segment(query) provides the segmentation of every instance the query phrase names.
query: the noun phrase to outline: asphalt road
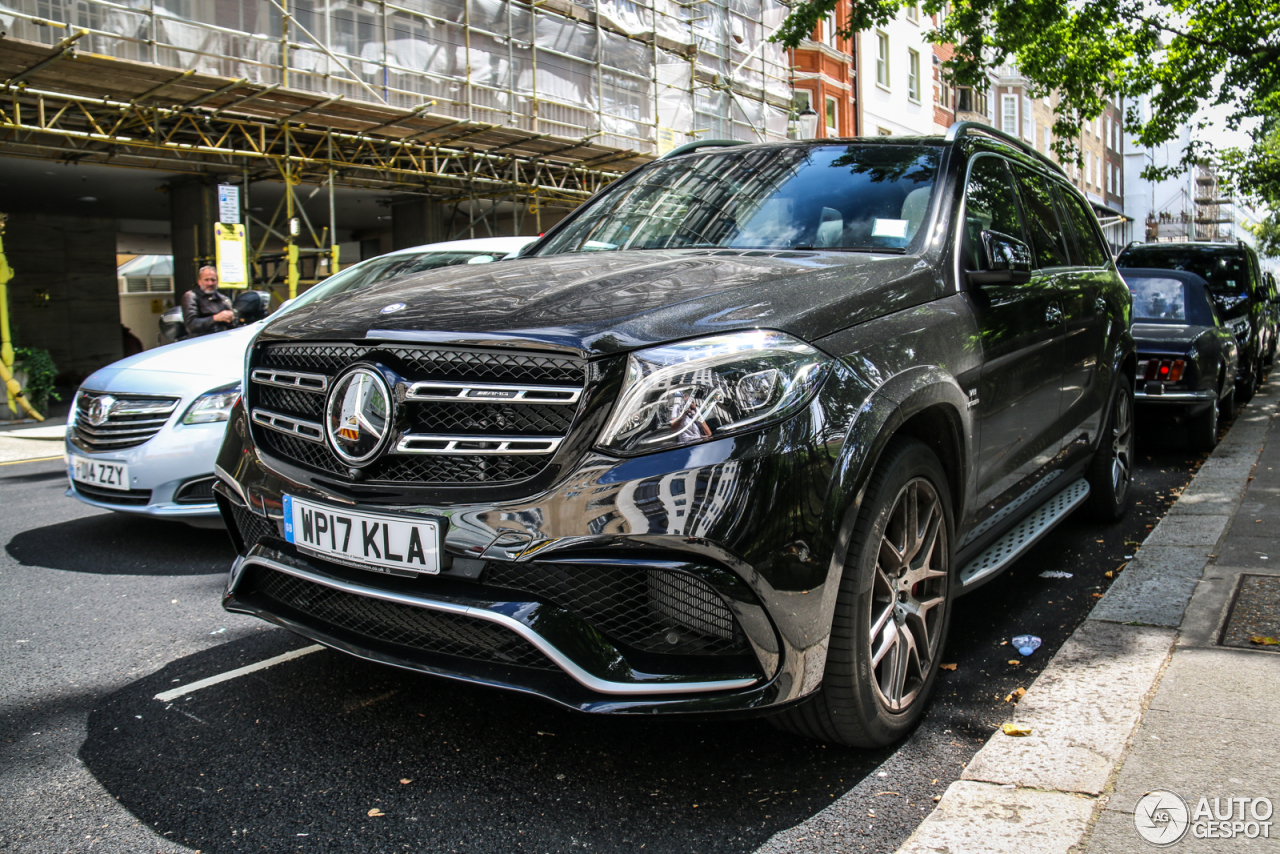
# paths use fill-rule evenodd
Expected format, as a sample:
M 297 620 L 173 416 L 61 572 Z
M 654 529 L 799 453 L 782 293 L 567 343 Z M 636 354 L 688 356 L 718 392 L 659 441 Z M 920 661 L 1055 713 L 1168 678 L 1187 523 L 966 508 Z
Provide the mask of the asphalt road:
M 957 602 L 946 659 L 957 668 L 944 674 L 921 726 L 902 746 L 881 751 L 844 750 L 784 735 L 760 720 L 673 721 L 600 718 L 571 713 L 533 699 L 398 672 L 324 649 L 208 687 L 168 703 L 153 699 L 158 693 L 309 646 L 286 632 L 220 609 L 219 596 L 232 551 L 224 533 L 100 512 L 67 498 L 61 463 L 0 464 L 0 804 L 0 849 L 16 852 L 573 852 L 748 852 L 821 812 L 787 839 L 788 850 L 894 851 L 1010 709 L 1004 697 L 1031 682 L 1109 584 L 1105 573 L 1119 568 L 1189 479 L 1200 458 L 1181 449 L 1175 424 L 1143 422 L 1133 511 L 1118 525 L 1066 521 L 998 581 Z M 1007 641 L 1021 632 L 1039 635 L 1045 645 L 1023 663 Z

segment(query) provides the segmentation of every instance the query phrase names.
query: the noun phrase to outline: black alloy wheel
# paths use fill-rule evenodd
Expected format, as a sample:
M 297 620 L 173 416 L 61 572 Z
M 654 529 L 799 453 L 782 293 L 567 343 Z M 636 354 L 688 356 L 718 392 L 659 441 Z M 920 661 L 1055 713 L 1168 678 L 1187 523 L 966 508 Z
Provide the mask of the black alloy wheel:
M 1109 416 L 1099 442 L 1099 446 L 1086 477 L 1090 487 L 1088 502 L 1089 514 L 1099 521 L 1117 521 L 1126 514 L 1131 498 L 1130 486 L 1135 455 L 1134 405 L 1131 385 L 1127 376 L 1120 374 L 1117 379 Z
M 904 737 L 919 718 L 936 678 L 950 618 L 952 598 L 953 521 L 946 475 L 933 451 L 915 439 L 895 438 L 889 445 L 873 475 L 849 547 L 833 621 L 823 682 L 818 691 L 773 718 L 780 727 L 803 736 L 852 746 L 881 747 Z

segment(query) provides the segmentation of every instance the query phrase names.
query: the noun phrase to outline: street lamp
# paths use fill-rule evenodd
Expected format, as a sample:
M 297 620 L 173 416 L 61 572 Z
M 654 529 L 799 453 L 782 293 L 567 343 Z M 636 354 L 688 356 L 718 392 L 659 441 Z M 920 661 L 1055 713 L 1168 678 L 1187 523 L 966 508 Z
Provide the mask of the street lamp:
M 797 116 L 797 128 L 798 138 L 804 140 L 816 139 L 819 115 L 811 106 L 806 106 Z

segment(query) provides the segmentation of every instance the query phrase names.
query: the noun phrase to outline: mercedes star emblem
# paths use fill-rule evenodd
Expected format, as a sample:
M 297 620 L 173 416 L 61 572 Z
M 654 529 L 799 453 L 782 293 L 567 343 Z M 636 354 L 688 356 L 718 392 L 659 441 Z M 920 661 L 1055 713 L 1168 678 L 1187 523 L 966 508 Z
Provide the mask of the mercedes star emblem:
M 341 460 L 351 465 L 360 465 L 371 461 L 381 452 L 390 433 L 392 397 L 387 383 L 380 373 L 371 367 L 357 366 L 340 376 L 331 388 L 326 402 L 325 431 L 329 445 Z
M 383 307 L 380 311 L 381 314 L 391 314 L 402 310 L 407 307 L 405 303 L 393 303 Z
M 116 402 L 116 399 L 109 395 L 103 395 L 94 399 L 90 404 L 87 411 L 87 419 L 91 426 L 100 426 L 107 421 Z

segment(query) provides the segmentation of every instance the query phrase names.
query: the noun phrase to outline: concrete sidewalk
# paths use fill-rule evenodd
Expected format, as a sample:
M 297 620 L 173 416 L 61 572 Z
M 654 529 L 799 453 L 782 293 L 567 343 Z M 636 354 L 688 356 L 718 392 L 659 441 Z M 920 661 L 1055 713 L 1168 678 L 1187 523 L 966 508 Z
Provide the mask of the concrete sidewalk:
M 899 851 L 903 854 L 990 852 L 1004 854 L 1152 852 L 1158 849 L 1148 837 L 1176 852 L 1280 851 L 1280 815 L 1269 815 L 1280 802 L 1280 647 L 1251 643 L 1250 637 L 1280 637 L 1280 431 L 1274 425 L 1277 397 L 1264 392 L 1241 411 L 1228 435 L 1086 620 L 1055 656 L 1013 712 L 1013 721 L 1031 726 L 1031 735 L 1017 738 L 997 731 Z

